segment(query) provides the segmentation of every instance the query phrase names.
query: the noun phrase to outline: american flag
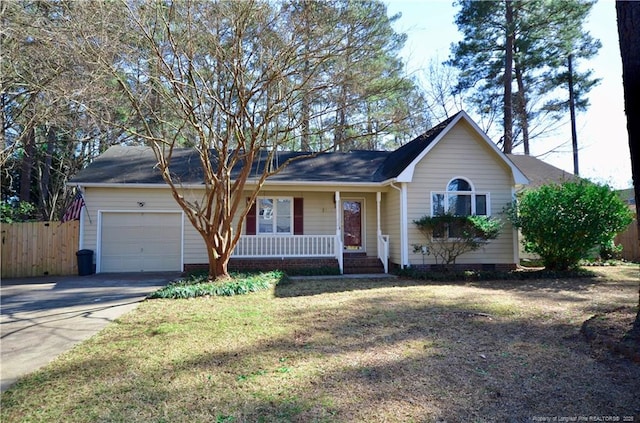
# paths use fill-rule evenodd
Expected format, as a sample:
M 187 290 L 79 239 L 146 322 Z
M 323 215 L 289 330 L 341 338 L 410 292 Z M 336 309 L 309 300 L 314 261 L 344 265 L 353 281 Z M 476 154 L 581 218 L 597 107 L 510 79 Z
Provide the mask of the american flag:
M 71 203 L 65 212 L 62 218 L 62 222 L 74 220 L 78 220 L 80 217 L 82 209 L 85 204 L 84 200 L 82 196 L 81 192 L 78 192 L 73 199 Z

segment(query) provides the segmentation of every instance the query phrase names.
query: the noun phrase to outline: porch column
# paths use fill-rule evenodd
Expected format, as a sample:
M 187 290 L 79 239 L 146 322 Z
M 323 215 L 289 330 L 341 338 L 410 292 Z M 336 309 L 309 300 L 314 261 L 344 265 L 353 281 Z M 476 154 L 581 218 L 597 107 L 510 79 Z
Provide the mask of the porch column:
M 402 245 L 400 245 L 402 252 L 400 255 L 402 256 L 402 268 L 409 266 L 409 226 L 407 204 L 408 204 L 407 197 L 407 183 L 403 181 L 400 185 L 400 193 L 401 197 L 400 202 L 402 208 L 399 214 L 402 216 L 402 220 L 400 223 L 402 234 Z
M 381 192 L 376 192 L 376 196 L 377 214 L 377 235 L 381 237 L 382 232 L 381 231 L 381 218 L 380 214 L 381 208 Z
M 400 245 L 401 252 L 401 268 L 407 267 L 409 263 L 408 256 L 408 213 L 407 206 L 408 202 L 407 191 L 407 183 L 402 181 L 401 186 L 401 196 L 400 200 L 401 214 L 401 247 Z
M 340 192 L 336 190 L 335 194 L 336 214 L 336 235 L 340 236 L 341 230 L 340 218 L 341 214 L 340 212 L 341 210 L 341 205 Z

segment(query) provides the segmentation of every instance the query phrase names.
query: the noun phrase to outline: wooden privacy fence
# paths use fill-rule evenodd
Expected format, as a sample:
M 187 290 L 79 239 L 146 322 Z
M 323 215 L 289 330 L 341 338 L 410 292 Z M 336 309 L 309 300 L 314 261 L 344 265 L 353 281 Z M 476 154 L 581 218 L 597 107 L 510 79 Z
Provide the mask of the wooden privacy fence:
M 54 221 L 50 222 L 37 222 L 1 224 L 1 278 L 18 277 L 28 277 L 50 275 L 68 275 L 77 274 L 77 264 L 76 253 L 79 243 L 79 221 L 69 221 L 64 223 Z
M 638 237 L 638 227 L 636 219 L 635 218 L 625 231 L 617 235 L 614 242 L 623 246 L 623 250 L 622 255 L 625 260 L 630 261 L 640 262 L 640 247 Z

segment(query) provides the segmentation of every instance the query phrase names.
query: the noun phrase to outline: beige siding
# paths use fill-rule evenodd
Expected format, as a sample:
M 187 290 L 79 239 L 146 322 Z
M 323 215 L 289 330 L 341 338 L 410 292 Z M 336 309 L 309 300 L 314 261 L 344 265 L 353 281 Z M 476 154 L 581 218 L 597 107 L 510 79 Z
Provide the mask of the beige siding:
M 432 191 L 443 191 L 452 178 L 463 177 L 471 181 L 478 192 L 490 192 L 491 214 L 498 217 L 503 209 L 512 199 L 512 177 L 510 169 L 489 146 L 485 144 L 466 122 L 461 121 L 434 147 L 416 167 L 413 177 L 413 182 L 408 185 L 408 219 L 410 264 L 422 264 L 421 254 L 413 254 L 412 244 L 424 244 L 424 237 L 416 228 L 412 221 L 430 213 Z M 458 263 L 515 263 L 514 250 L 514 235 L 512 227 L 506 223 L 502 234 L 487 246 L 475 252 L 464 254 L 458 259 Z M 427 255 L 427 263 L 434 263 L 433 258 Z
M 336 228 L 336 219 L 334 199 L 334 192 L 315 192 L 289 191 L 279 191 L 265 190 L 259 194 L 265 197 L 282 197 L 303 198 L 304 234 L 327 235 L 335 234 Z
M 334 199 L 335 192 L 275 191 L 266 190 L 259 195 L 267 197 L 303 197 L 304 234 L 325 235 L 332 235 L 336 233 L 336 207 Z M 368 255 L 377 255 L 377 242 L 376 197 L 376 193 L 361 193 L 345 192 L 341 194 L 341 199 L 358 200 L 363 200 L 365 217 L 363 222 L 364 226 L 366 249 Z
M 98 222 L 98 212 L 118 211 L 123 212 L 166 212 L 171 211 L 182 212 L 173 198 L 168 188 L 107 188 L 85 187 L 86 206 L 89 218 L 85 215 L 82 236 L 82 248 L 97 250 Z M 310 192 L 300 191 L 266 190 L 260 195 L 279 197 L 302 197 L 304 201 L 304 234 L 333 235 L 336 230 L 336 206 L 334 200 L 334 191 L 314 191 Z M 365 208 L 366 251 L 370 255 L 377 255 L 376 192 L 366 193 L 342 193 L 342 198 L 364 200 Z M 184 264 L 207 263 L 207 257 L 204 241 L 184 215 L 184 233 L 183 260 Z M 196 198 L 200 195 L 197 189 L 184 192 L 186 197 Z M 382 226 L 394 227 L 385 216 L 382 220 Z M 383 197 L 383 217 L 385 214 L 385 202 Z M 397 214 L 397 206 L 389 208 Z M 144 203 L 142 208 L 138 203 Z
M 335 205 L 333 201 L 334 196 L 333 192 L 317 192 L 287 191 L 280 191 L 266 190 L 260 193 L 260 196 L 271 197 L 282 197 L 303 198 L 304 234 L 325 235 L 331 235 L 335 234 Z M 185 222 L 185 255 L 184 260 L 185 264 L 193 264 L 206 263 L 208 260 L 204 243 L 201 237 L 189 222 Z M 243 224 L 243 234 L 246 229 Z M 238 222 L 236 218 L 234 225 Z M 251 194 L 247 193 L 246 198 Z

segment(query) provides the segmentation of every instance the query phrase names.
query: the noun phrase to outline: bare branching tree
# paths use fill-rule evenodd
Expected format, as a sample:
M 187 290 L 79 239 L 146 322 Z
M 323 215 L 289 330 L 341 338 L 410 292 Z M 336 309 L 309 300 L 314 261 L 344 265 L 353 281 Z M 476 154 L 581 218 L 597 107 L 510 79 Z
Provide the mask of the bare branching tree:
M 88 16 L 86 11 L 77 11 L 72 32 L 82 39 L 81 48 L 86 60 L 110 76 L 117 89 L 125 95 L 133 111 L 130 121 L 125 124 L 118 121 L 108 123 L 127 130 L 152 148 L 164 180 L 170 187 L 174 198 L 205 242 L 209 259 L 210 279 L 226 277 L 229 258 L 240 237 L 244 220 L 267 178 L 281 171 L 290 162 L 277 160 L 278 153 L 303 131 L 310 116 L 298 113 L 302 104 L 332 88 L 332 81 L 319 73 L 331 62 L 348 53 L 349 46 L 339 31 L 311 41 L 290 30 L 296 27 L 295 9 L 283 4 L 262 1 L 214 2 L 185 1 L 174 3 L 129 2 L 95 7 Z M 174 159 L 183 145 L 192 148 L 198 155 L 204 185 L 201 190 L 185 190 L 179 175 L 174 172 Z M 96 27 L 86 30 L 88 20 L 100 15 L 96 25 L 110 25 L 108 16 L 118 16 L 120 30 L 117 44 L 113 42 L 113 27 L 104 28 L 110 39 L 96 37 Z M 335 117 L 336 110 L 325 108 L 313 113 Z
M 439 59 L 435 58 L 430 61 L 428 66 L 423 72 L 423 79 L 425 82 L 423 88 L 430 114 L 436 122 L 443 121 L 464 108 L 462 96 L 454 93 L 454 88 L 457 83 L 457 70 L 451 65 L 444 63 Z

